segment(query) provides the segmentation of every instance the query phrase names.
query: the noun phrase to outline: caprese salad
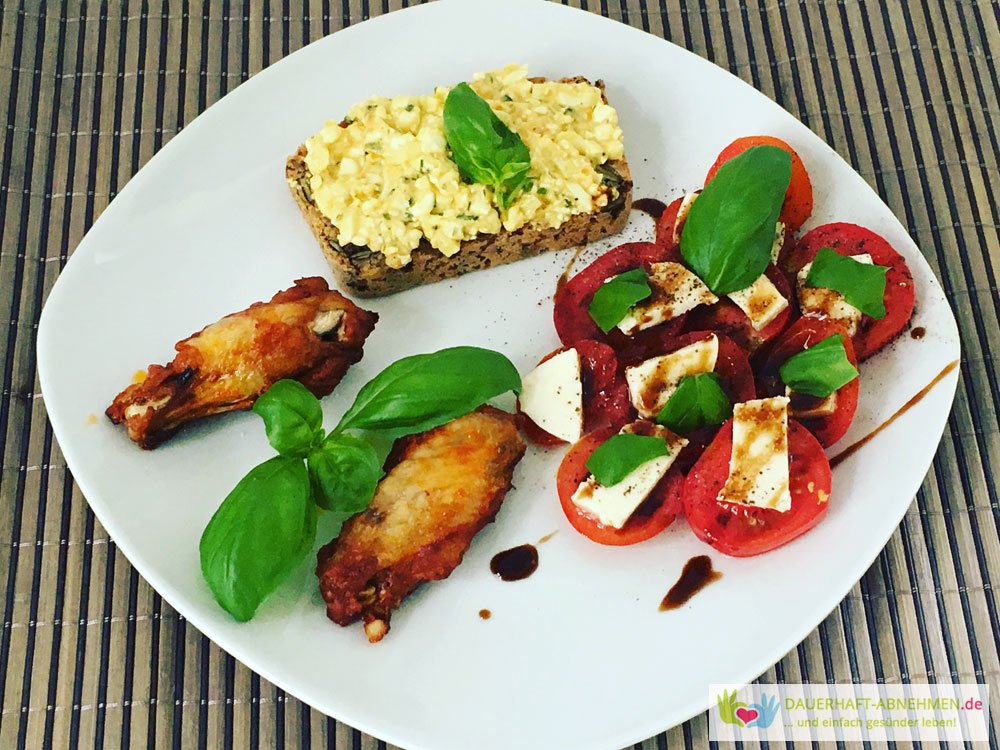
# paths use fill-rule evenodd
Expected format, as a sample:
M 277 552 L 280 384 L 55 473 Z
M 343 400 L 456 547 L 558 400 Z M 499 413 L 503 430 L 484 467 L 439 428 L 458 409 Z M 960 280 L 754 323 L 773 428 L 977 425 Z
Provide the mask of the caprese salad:
M 674 200 L 658 216 L 655 241 L 625 244 L 610 250 L 564 283 L 554 297 L 554 325 L 563 347 L 545 356 L 524 378 L 517 409 L 527 437 L 541 445 L 571 444 L 557 472 L 557 490 L 562 509 L 574 529 L 604 545 L 629 545 L 655 537 L 683 513 L 696 536 L 727 555 L 746 556 L 767 552 L 801 535 L 822 519 L 831 497 L 831 471 L 824 449 L 844 436 L 856 412 L 859 390 L 859 363 L 883 348 L 907 327 L 914 305 L 913 279 L 901 255 L 873 231 L 848 223 L 825 224 L 797 236 L 813 209 L 812 184 L 803 162 L 788 144 L 770 136 L 740 138 L 725 148 L 710 169 L 704 187 Z

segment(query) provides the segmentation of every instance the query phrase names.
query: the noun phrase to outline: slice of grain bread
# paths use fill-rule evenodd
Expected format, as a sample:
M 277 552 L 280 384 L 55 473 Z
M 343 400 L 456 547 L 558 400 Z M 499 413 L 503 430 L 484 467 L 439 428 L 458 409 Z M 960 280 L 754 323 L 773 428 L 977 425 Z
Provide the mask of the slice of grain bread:
M 417 286 L 455 277 L 470 272 L 536 256 L 544 252 L 559 250 L 592 242 L 619 232 L 627 222 L 632 200 L 632 183 L 630 170 L 624 158 L 607 162 L 598 168 L 617 194 L 604 209 L 588 214 L 576 214 L 557 228 L 538 227 L 528 224 L 515 231 L 500 230 L 497 234 L 483 234 L 463 242 L 459 252 L 448 258 L 424 240 L 412 253 L 412 261 L 404 268 L 394 269 L 385 264 L 383 255 L 368 248 L 338 243 L 338 230 L 313 202 L 310 187 L 310 173 L 305 162 L 306 149 L 304 144 L 286 162 L 286 176 L 291 193 L 319 243 L 341 287 L 361 297 L 383 296 Z M 571 78 L 564 81 L 579 81 L 584 79 Z M 603 82 L 595 84 L 603 88 Z

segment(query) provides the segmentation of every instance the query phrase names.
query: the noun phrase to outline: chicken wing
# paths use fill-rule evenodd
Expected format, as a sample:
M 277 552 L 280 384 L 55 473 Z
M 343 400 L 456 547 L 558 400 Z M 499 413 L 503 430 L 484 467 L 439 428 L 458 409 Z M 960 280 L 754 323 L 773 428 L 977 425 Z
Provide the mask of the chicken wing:
M 269 302 L 257 302 L 245 310 L 226 316 L 176 345 L 176 357 L 167 366 L 150 365 L 144 379 L 121 392 L 105 412 L 114 424 L 125 424 L 130 438 L 144 448 L 153 448 L 186 423 L 209 415 L 250 408 L 258 397 L 278 379 L 297 379 L 318 397 L 326 396 L 338 384 L 350 366 L 362 358 L 364 343 L 379 317 L 358 307 L 338 292 L 330 290 L 324 278 L 312 277 L 297 280 L 294 286 L 276 294 Z
M 390 613 L 419 583 L 446 578 L 458 566 L 473 537 L 494 518 L 511 486 L 512 473 L 526 450 L 512 415 L 486 406 L 444 425 L 400 441 L 387 462 L 387 470 L 368 509 L 346 522 L 339 536 L 318 552 L 317 576 L 330 619 L 342 626 L 363 618 L 367 636 L 374 644 L 388 631 Z

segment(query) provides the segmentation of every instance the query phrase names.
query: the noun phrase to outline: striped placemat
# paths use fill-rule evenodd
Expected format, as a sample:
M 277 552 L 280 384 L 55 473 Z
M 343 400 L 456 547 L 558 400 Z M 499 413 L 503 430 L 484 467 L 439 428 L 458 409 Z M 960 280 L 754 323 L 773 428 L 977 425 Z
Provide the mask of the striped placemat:
M 0 6 L 0 97 L 5 103 L 0 161 L 0 330 L 5 331 L 0 408 L 0 586 L 3 627 L 0 637 L 0 748 L 235 747 L 385 747 L 383 743 L 313 711 L 255 675 L 186 624 L 133 570 L 89 511 L 53 438 L 36 380 L 34 341 L 41 305 L 69 255 L 111 198 L 160 147 L 201 111 L 251 75 L 302 45 L 363 19 L 397 8 L 399 3 L 317 0 L 183 0 L 89 2 L 4 1 Z M 998 204 L 991 185 L 998 181 L 1000 6 L 987 0 L 752 0 L 741 4 L 730 0 L 600 0 L 588 8 L 669 39 L 736 73 L 800 118 L 854 165 L 907 226 L 938 275 L 959 320 L 964 349 L 957 400 L 931 471 L 901 527 L 871 569 L 815 632 L 761 678 L 794 682 L 987 681 L 998 695 L 998 604 L 991 577 L 1000 574 L 1000 506 L 990 467 L 1000 463 L 997 374 L 990 346 L 998 347 Z M 707 746 L 705 715 L 641 744 L 643 748 Z

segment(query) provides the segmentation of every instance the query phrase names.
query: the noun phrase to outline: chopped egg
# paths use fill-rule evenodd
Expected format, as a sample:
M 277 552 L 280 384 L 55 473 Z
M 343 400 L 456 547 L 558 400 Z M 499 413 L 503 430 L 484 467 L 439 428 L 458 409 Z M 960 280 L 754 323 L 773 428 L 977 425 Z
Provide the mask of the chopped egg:
M 433 94 L 422 96 L 374 97 L 353 107 L 342 122 L 329 120 L 321 131 L 307 140 L 305 162 L 311 175 L 309 184 L 315 204 L 337 229 L 340 243 L 364 246 L 383 254 L 389 268 L 402 268 L 410 262 L 412 252 L 424 238 L 446 257 L 458 252 L 462 241 L 505 229 L 513 231 L 527 224 L 554 229 L 576 214 L 591 213 L 609 204 L 609 188 L 596 166 L 623 157 L 623 138 L 616 111 L 604 101 L 601 89 L 587 82 L 531 81 L 524 66 L 509 65 L 499 70 L 475 75 L 470 84 L 507 126 L 519 135 L 531 153 L 530 188 L 520 193 L 504 213 L 497 208 L 490 187 L 464 182 L 450 157 L 443 127 L 443 110 L 449 87 L 438 87 Z
M 617 326 L 623 333 L 630 335 L 676 318 L 702 304 L 713 304 L 719 300 L 709 289 L 700 278 L 678 262 L 660 262 L 651 264 L 649 278 L 651 296 L 634 307 Z
M 781 396 L 771 398 L 754 400 L 736 404 L 733 411 L 733 434 L 729 473 L 725 483 L 718 495 L 717 501 L 777 510 L 783 512 L 791 509 L 791 496 L 789 488 L 788 417 L 789 398 Z
M 580 356 L 575 348 L 571 348 L 543 362 L 523 378 L 519 404 L 521 412 L 531 418 L 536 425 L 553 436 L 568 442 L 576 442 L 583 434 L 583 406 Z
M 681 379 L 686 376 L 715 371 L 718 354 L 718 337 L 713 334 L 706 339 L 695 342 L 669 354 L 648 359 L 637 365 L 626 368 L 626 379 L 633 405 L 641 416 L 652 419 L 658 415 L 676 389 Z
M 778 290 L 774 284 L 766 275 L 763 274 L 747 288 L 726 295 L 749 317 L 754 330 L 760 331 L 773 321 L 776 317 L 788 307 L 788 301 Z
M 800 306 L 804 314 L 810 314 L 823 317 L 827 317 L 843 326 L 851 336 L 855 335 L 862 316 L 861 311 L 846 301 L 843 295 L 836 291 L 820 287 L 808 287 L 805 283 L 813 263 L 806 263 L 799 272 L 797 277 L 798 295 Z M 868 253 L 851 256 L 853 260 L 866 264 L 872 264 L 873 260 Z
M 640 420 L 622 428 L 619 434 L 640 434 L 662 437 L 666 440 L 668 453 L 641 464 L 618 483 L 609 487 L 602 485 L 591 475 L 580 485 L 572 497 L 572 502 L 579 508 L 605 526 L 621 529 L 667 472 L 681 450 L 687 445 L 688 441 L 664 427 Z

